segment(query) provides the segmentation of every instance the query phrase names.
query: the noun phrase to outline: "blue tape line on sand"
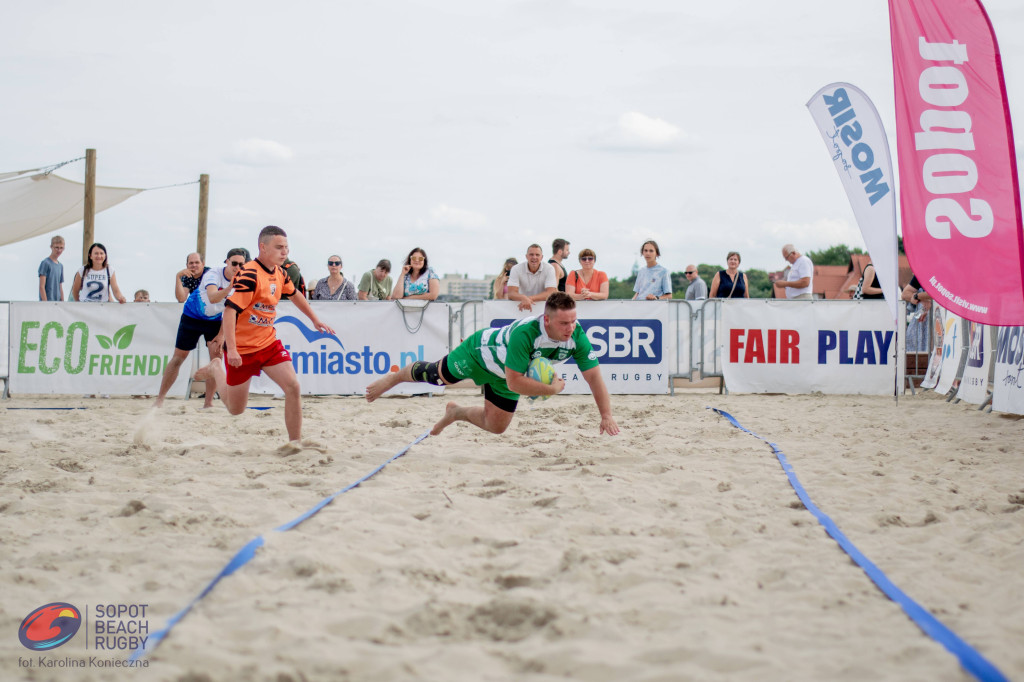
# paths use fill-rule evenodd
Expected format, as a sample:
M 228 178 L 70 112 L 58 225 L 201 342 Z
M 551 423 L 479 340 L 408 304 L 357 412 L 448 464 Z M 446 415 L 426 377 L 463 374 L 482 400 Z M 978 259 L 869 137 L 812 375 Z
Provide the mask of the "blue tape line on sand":
M 176 624 L 182 620 L 200 600 L 209 594 L 221 579 L 230 575 L 253 559 L 257 549 L 265 544 L 264 536 L 260 535 L 245 545 L 206 587 L 181 610 L 169 619 L 164 628 L 150 635 L 145 646 L 141 646 L 134 651 L 129 660 L 136 661 L 146 654 L 154 651 L 167 636 Z M 274 529 L 277 532 L 284 532 L 294 528 L 314 515 L 340 495 L 358 486 L 378 473 L 390 463 L 402 456 L 415 445 L 429 437 L 429 432 L 425 432 L 371 472 L 337 492 L 325 498 L 309 510 L 298 517 Z
M 68 410 L 84 410 L 89 408 L 83 407 L 8 407 L 4 409 L 11 410 L 59 410 L 63 411 Z
M 972 675 L 983 682 L 1008 680 L 1005 676 L 990 662 L 925 609 L 902 591 L 845 536 L 831 518 L 824 513 L 813 503 L 796 476 L 785 455 L 778 446 L 743 426 L 731 415 L 721 410 L 709 407 L 713 411 L 727 419 L 737 428 L 767 443 L 776 455 L 792 486 L 803 504 L 818 520 L 828 533 L 840 546 L 864 571 L 871 580 L 893 601 L 898 604 L 923 632 L 942 645 L 959 659 L 963 667 Z

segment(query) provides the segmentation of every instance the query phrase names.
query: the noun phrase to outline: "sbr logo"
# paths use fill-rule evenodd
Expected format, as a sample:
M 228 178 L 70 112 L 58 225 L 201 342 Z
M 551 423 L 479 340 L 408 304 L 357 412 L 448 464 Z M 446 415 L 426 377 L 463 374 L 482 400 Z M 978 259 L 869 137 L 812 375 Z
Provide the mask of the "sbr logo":
M 19 628 L 19 640 L 26 648 L 36 651 L 46 651 L 59 647 L 74 637 L 81 625 L 82 620 L 80 611 L 70 603 L 56 602 L 39 607 L 26 616 Z
M 599 361 L 603 364 L 660 364 L 662 357 L 662 324 L 660 320 L 647 319 L 643 320 L 611 319 L 609 320 L 589 319 L 580 321 L 593 347 Z

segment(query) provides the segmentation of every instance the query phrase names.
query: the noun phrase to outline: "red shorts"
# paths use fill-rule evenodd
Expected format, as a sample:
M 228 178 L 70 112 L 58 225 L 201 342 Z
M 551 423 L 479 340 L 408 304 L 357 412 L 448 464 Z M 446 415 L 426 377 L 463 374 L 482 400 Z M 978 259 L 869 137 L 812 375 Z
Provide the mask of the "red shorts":
M 242 363 L 239 367 L 234 367 L 228 363 L 226 352 L 224 358 L 226 370 L 226 380 L 228 385 L 233 386 L 239 385 L 260 374 L 263 367 L 272 366 L 286 362 L 290 362 L 292 358 L 289 353 L 284 347 L 280 340 L 275 340 L 275 342 L 266 348 L 253 353 L 241 355 Z

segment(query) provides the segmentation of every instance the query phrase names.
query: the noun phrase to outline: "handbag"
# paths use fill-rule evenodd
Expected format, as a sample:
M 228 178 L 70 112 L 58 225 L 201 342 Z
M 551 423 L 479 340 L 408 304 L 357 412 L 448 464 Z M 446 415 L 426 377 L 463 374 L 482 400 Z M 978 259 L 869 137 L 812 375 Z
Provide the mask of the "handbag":
M 856 287 L 853 296 L 853 300 L 863 300 L 863 289 L 866 271 L 867 267 L 872 265 L 870 262 L 864 269 Z

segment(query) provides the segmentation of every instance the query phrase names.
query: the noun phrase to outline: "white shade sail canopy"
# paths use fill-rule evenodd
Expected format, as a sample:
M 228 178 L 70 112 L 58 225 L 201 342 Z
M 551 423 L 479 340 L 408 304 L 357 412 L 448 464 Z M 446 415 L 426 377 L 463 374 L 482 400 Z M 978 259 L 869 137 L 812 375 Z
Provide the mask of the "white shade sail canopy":
M 38 169 L 0 174 L 0 246 L 24 240 L 58 230 L 83 220 L 84 184 L 66 179 Z M 106 210 L 145 190 L 143 189 L 96 186 L 95 191 L 95 213 Z

